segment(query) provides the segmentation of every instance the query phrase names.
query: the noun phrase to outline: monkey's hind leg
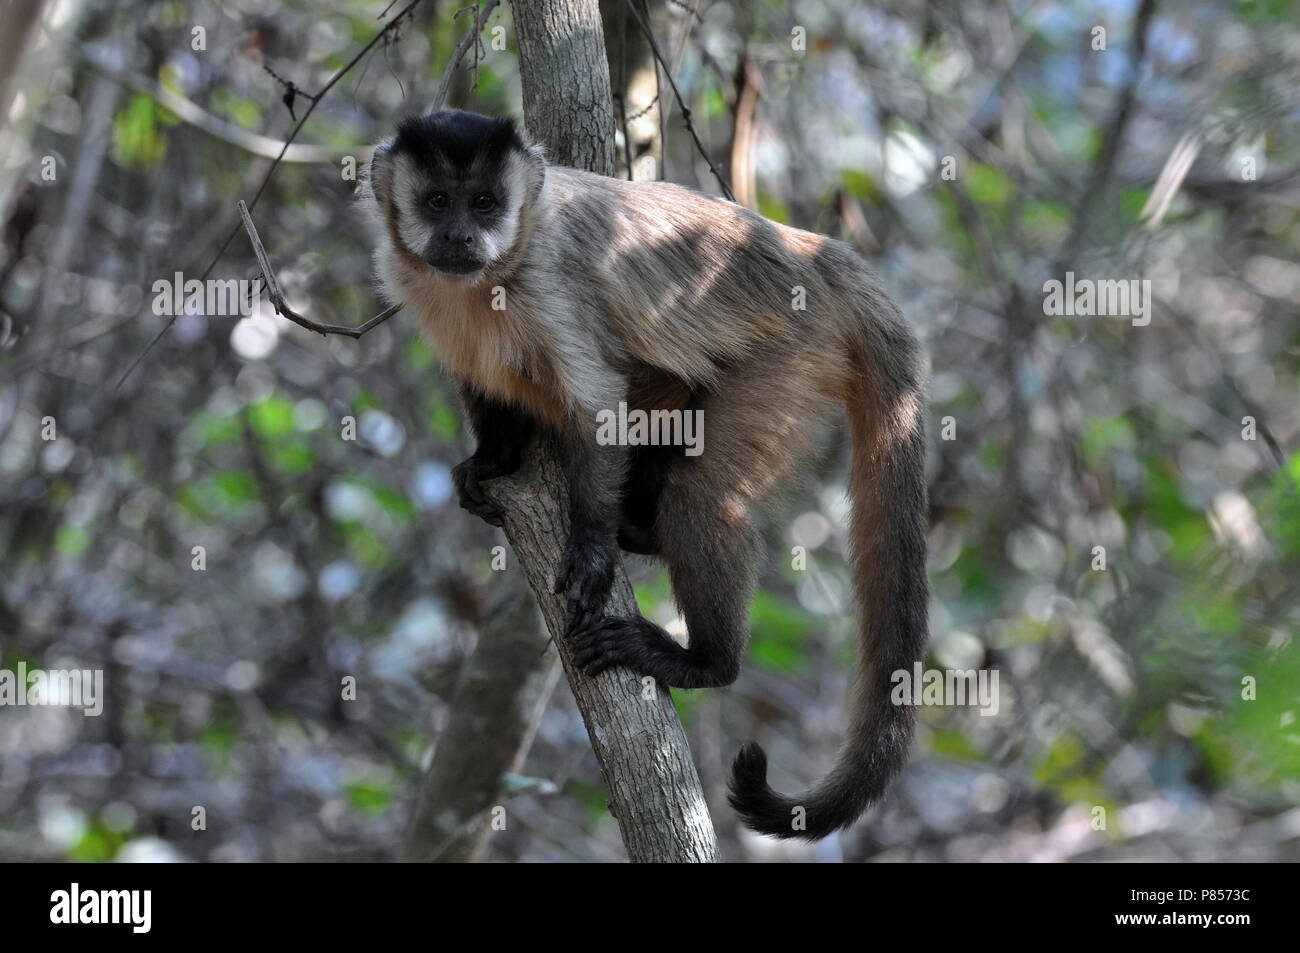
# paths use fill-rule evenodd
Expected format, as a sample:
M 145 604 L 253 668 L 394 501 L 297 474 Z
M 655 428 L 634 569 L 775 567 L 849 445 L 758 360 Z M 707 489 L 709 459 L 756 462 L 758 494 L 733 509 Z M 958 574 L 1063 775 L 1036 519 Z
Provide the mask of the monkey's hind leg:
M 576 643 L 575 660 L 591 674 L 620 663 L 673 687 L 693 688 L 725 686 L 736 679 L 748 638 L 748 607 L 755 586 L 761 541 L 750 515 L 750 506 L 786 483 L 792 468 L 815 438 L 815 425 L 831 403 L 825 392 L 808 386 L 808 381 L 832 377 L 821 365 L 823 348 L 784 346 L 756 355 L 748 365 L 735 367 L 729 380 L 713 394 L 703 395 L 687 409 L 701 411 L 702 452 L 697 456 L 674 455 L 665 477 L 654 525 L 662 556 L 668 567 L 672 588 L 688 627 L 689 647 L 682 647 L 656 625 L 642 618 L 606 618 L 586 628 Z
M 606 618 L 576 635 L 575 662 L 592 676 L 618 663 L 675 688 L 701 688 L 728 685 L 737 677 L 748 636 L 748 604 L 753 590 L 759 540 L 742 503 L 723 489 L 710 469 L 693 460 L 673 465 L 660 498 L 655 528 L 676 599 L 683 612 L 689 633 L 689 647 L 683 648 L 659 626 L 643 618 Z
M 652 556 L 662 555 L 655 527 L 661 497 L 669 470 L 676 458 L 681 456 L 680 448 L 669 446 L 642 446 L 634 449 L 631 455 L 628 474 L 623 488 L 620 518 L 617 539 L 620 548 L 627 552 Z

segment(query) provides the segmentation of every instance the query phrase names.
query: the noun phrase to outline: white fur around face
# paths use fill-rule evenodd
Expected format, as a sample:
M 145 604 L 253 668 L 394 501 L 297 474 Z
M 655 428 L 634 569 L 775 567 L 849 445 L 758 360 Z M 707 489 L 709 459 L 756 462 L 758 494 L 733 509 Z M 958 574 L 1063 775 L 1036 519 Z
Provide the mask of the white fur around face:
M 529 188 L 528 171 L 524 157 L 513 152 L 508 159 L 502 181 L 501 197 L 503 198 L 500 221 L 494 229 L 483 233 L 483 246 L 488 260 L 493 263 L 513 247 L 519 236 L 521 213 Z
M 397 156 L 391 180 L 391 199 L 398 211 L 398 234 L 406 248 L 421 257 L 434 235 L 434 226 L 415 211 L 423 201 L 425 187 L 423 176 L 414 167 L 408 156 Z

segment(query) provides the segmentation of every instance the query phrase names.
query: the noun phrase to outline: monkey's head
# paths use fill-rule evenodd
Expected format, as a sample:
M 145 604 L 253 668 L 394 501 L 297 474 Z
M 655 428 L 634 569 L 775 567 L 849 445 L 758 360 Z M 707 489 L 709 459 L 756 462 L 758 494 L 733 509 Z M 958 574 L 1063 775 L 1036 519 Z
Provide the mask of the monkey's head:
M 407 118 L 400 123 L 396 135 L 376 148 L 370 167 L 370 188 L 393 241 L 440 273 L 473 278 L 505 256 L 518 242 L 525 210 L 539 198 L 545 176 L 545 164 L 540 147 L 527 145 L 512 121 L 448 109 L 428 116 Z

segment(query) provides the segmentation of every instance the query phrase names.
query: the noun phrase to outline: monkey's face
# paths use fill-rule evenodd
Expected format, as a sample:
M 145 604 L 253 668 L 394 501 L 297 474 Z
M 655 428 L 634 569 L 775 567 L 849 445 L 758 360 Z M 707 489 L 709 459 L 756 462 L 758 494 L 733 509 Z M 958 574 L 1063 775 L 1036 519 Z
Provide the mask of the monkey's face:
M 408 236 L 413 246 L 430 266 L 446 274 L 465 275 L 480 271 L 499 256 L 501 226 L 506 213 L 500 181 L 490 176 L 458 177 L 429 177 L 413 190 L 415 199 L 407 208 L 413 221 L 401 231 L 405 240 Z
M 524 205 L 535 192 L 533 179 L 541 155 L 531 156 L 510 122 L 472 114 L 449 111 L 402 122 L 396 138 L 377 149 L 371 167 L 371 180 L 376 199 L 385 209 L 393 236 L 411 253 L 442 274 L 472 277 L 489 268 L 513 247 L 518 237 Z

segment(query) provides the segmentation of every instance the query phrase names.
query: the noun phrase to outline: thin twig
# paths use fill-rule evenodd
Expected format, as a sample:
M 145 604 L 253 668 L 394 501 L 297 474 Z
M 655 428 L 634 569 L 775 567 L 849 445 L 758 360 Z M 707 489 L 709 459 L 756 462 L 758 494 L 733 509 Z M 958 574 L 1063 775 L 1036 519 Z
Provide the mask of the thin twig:
M 697 149 L 708 165 L 710 170 L 719 183 L 726 197 L 734 202 L 735 198 L 730 186 L 711 160 L 702 143 L 691 120 L 691 111 L 687 106 L 673 78 L 670 68 L 661 53 L 649 25 L 635 5 L 634 0 L 626 0 L 628 8 L 636 19 L 649 44 L 656 59 L 661 66 L 673 92 L 682 114 L 686 127 L 693 139 Z
M 264 65 L 263 69 L 285 89 L 283 101 L 290 113 L 292 119 L 296 121 L 297 117 L 293 110 L 297 97 L 300 95 L 314 102 L 320 94 L 313 95 L 298 87 L 295 81 L 283 79 L 268 65 Z
M 1083 247 L 1095 212 L 1102 203 L 1097 200 L 1106 193 L 1119 153 L 1134 114 L 1134 107 L 1138 105 L 1136 90 L 1140 82 L 1149 44 L 1150 29 L 1157 5 L 1156 0 L 1141 0 L 1134 19 L 1131 61 L 1131 69 L 1127 81 L 1118 96 L 1112 116 L 1103 134 L 1100 148 L 1087 181 L 1074 202 L 1072 230 L 1066 242 L 1062 262 L 1069 264 L 1076 263 Z
M 627 117 L 629 121 L 636 121 L 646 116 L 651 110 L 655 108 L 659 100 L 659 95 L 657 92 L 648 103 L 639 109 L 634 113 Z
M 499 0 L 487 0 L 482 5 L 471 30 L 459 43 L 453 52 L 434 98 L 430 111 L 439 111 L 445 101 L 448 90 L 456 69 L 471 43 L 475 43 L 480 36 L 487 17 L 498 6 Z
M 240 199 L 238 206 L 243 225 L 248 234 L 264 278 L 268 295 L 277 313 L 306 329 L 323 335 L 334 334 L 345 335 L 356 339 L 381 324 L 401 309 L 401 305 L 394 305 L 356 327 L 320 324 L 297 313 L 288 306 L 252 219 L 249 206 Z M 469 47 L 478 42 L 487 18 L 499 3 L 499 0 L 488 0 L 477 7 L 473 27 L 454 50 L 432 105 L 433 112 L 440 109 L 444 101 L 451 79 Z M 333 80 L 320 93 L 313 96 L 306 94 L 314 107 L 319 99 L 333 84 Z M 393 27 L 411 7 L 407 7 L 385 29 Z M 364 53 L 364 49 L 349 65 L 355 64 Z
M 277 313 L 308 330 L 324 335 L 333 334 L 345 335 L 356 339 L 383 322 L 402 308 L 400 304 L 389 308 L 356 327 L 320 324 L 302 316 L 289 308 L 247 206 L 243 200 L 238 200 L 238 208 L 243 224 L 252 244 L 253 250 L 262 272 L 268 295 Z

